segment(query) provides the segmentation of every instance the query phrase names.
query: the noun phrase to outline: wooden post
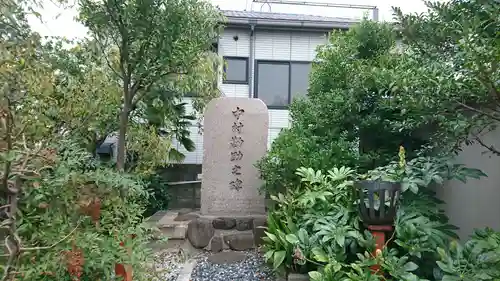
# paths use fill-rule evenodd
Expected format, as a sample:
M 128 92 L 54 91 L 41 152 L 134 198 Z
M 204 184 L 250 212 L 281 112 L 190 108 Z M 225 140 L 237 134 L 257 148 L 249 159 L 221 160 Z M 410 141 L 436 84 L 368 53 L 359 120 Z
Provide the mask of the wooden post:
M 389 232 L 393 230 L 393 227 L 389 225 L 371 225 L 367 227 L 371 232 L 375 240 L 376 245 L 375 250 L 373 254 L 375 257 L 381 253 L 385 245 L 386 241 L 386 232 Z M 378 265 L 373 265 L 371 268 L 372 273 L 376 274 L 383 275 L 383 273 L 380 269 L 380 265 L 376 264 Z

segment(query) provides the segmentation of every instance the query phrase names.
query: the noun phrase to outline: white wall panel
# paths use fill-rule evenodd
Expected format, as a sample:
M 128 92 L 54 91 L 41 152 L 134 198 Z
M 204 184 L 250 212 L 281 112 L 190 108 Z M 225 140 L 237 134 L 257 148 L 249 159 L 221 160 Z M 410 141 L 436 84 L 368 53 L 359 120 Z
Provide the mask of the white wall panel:
M 254 36 L 255 43 L 254 44 L 254 53 L 255 59 L 262 59 L 269 60 L 273 59 L 273 37 L 274 33 L 267 31 L 255 31 Z
M 289 32 L 273 32 L 273 59 L 276 60 L 290 60 L 291 56 L 291 33 Z
M 249 30 L 241 29 L 225 29 L 219 40 L 219 56 L 228 56 L 249 57 L 250 37 Z M 222 93 L 227 97 L 249 97 L 249 84 L 226 84 L 222 83 L 222 77 L 219 84 Z M 234 36 L 238 36 L 238 40 L 234 40 Z
M 282 110 L 272 109 L 270 110 L 269 111 L 269 127 L 272 128 L 285 128 L 289 126 L 289 111 L 287 110 Z
M 221 86 L 221 90 L 224 94 L 224 96 L 229 97 L 249 97 L 249 85 L 245 84 L 222 84 Z
M 249 49 L 250 39 L 249 30 L 239 29 L 226 29 L 220 37 L 219 42 L 219 54 L 223 56 L 234 56 L 249 57 Z M 238 36 L 238 40 L 234 40 L 234 36 Z
M 322 45 L 327 43 L 327 37 L 325 34 L 321 33 L 313 33 L 309 35 L 310 42 L 309 45 L 309 61 L 313 61 L 316 56 L 317 53 L 316 50 L 318 46 Z
M 302 32 L 296 32 L 292 34 L 291 49 L 291 60 L 300 61 L 310 61 L 310 37 L 308 33 Z
M 282 129 L 283 128 L 271 128 L 269 129 L 268 140 L 268 149 L 270 148 L 272 143 L 274 140 L 279 134 Z
M 259 30 L 254 33 L 255 35 L 255 59 L 260 60 L 290 60 L 291 56 L 291 33 L 283 31 L 267 31 Z

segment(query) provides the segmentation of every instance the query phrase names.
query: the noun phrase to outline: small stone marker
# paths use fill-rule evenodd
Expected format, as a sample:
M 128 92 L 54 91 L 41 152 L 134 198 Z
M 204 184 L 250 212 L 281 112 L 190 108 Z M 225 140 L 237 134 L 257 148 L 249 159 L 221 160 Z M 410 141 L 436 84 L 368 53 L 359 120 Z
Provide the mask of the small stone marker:
M 213 100 L 208 104 L 204 117 L 204 154 L 202 170 L 201 215 L 221 216 L 225 215 L 238 216 L 265 214 L 265 197 L 258 190 L 262 183 L 259 177 L 259 173 L 255 165 L 265 154 L 267 150 L 268 130 L 268 111 L 266 106 L 260 99 L 240 98 L 218 98 Z

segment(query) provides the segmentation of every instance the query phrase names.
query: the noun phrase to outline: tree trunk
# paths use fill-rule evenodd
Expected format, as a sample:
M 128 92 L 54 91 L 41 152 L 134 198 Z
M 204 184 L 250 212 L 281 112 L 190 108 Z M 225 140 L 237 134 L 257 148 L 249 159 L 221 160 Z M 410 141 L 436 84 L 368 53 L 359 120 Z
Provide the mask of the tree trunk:
M 125 165 L 125 151 L 126 139 L 125 141 L 127 130 L 128 124 L 129 106 L 128 95 L 125 95 L 125 100 L 123 108 L 120 114 L 120 118 L 119 131 L 118 139 L 117 160 L 117 168 L 119 172 L 124 171 Z

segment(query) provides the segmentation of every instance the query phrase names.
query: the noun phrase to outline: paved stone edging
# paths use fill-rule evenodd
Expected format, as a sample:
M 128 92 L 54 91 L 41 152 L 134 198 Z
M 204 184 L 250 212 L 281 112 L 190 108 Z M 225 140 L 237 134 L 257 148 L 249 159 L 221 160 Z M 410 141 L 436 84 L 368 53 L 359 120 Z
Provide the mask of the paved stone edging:
M 192 272 L 194 269 L 196 265 L 197 261 L 196 259 L 189 259 L 191 260 L 187 260 L 182 266 L 182 268 L 176 280 L 177 281 L 190 281 Z

